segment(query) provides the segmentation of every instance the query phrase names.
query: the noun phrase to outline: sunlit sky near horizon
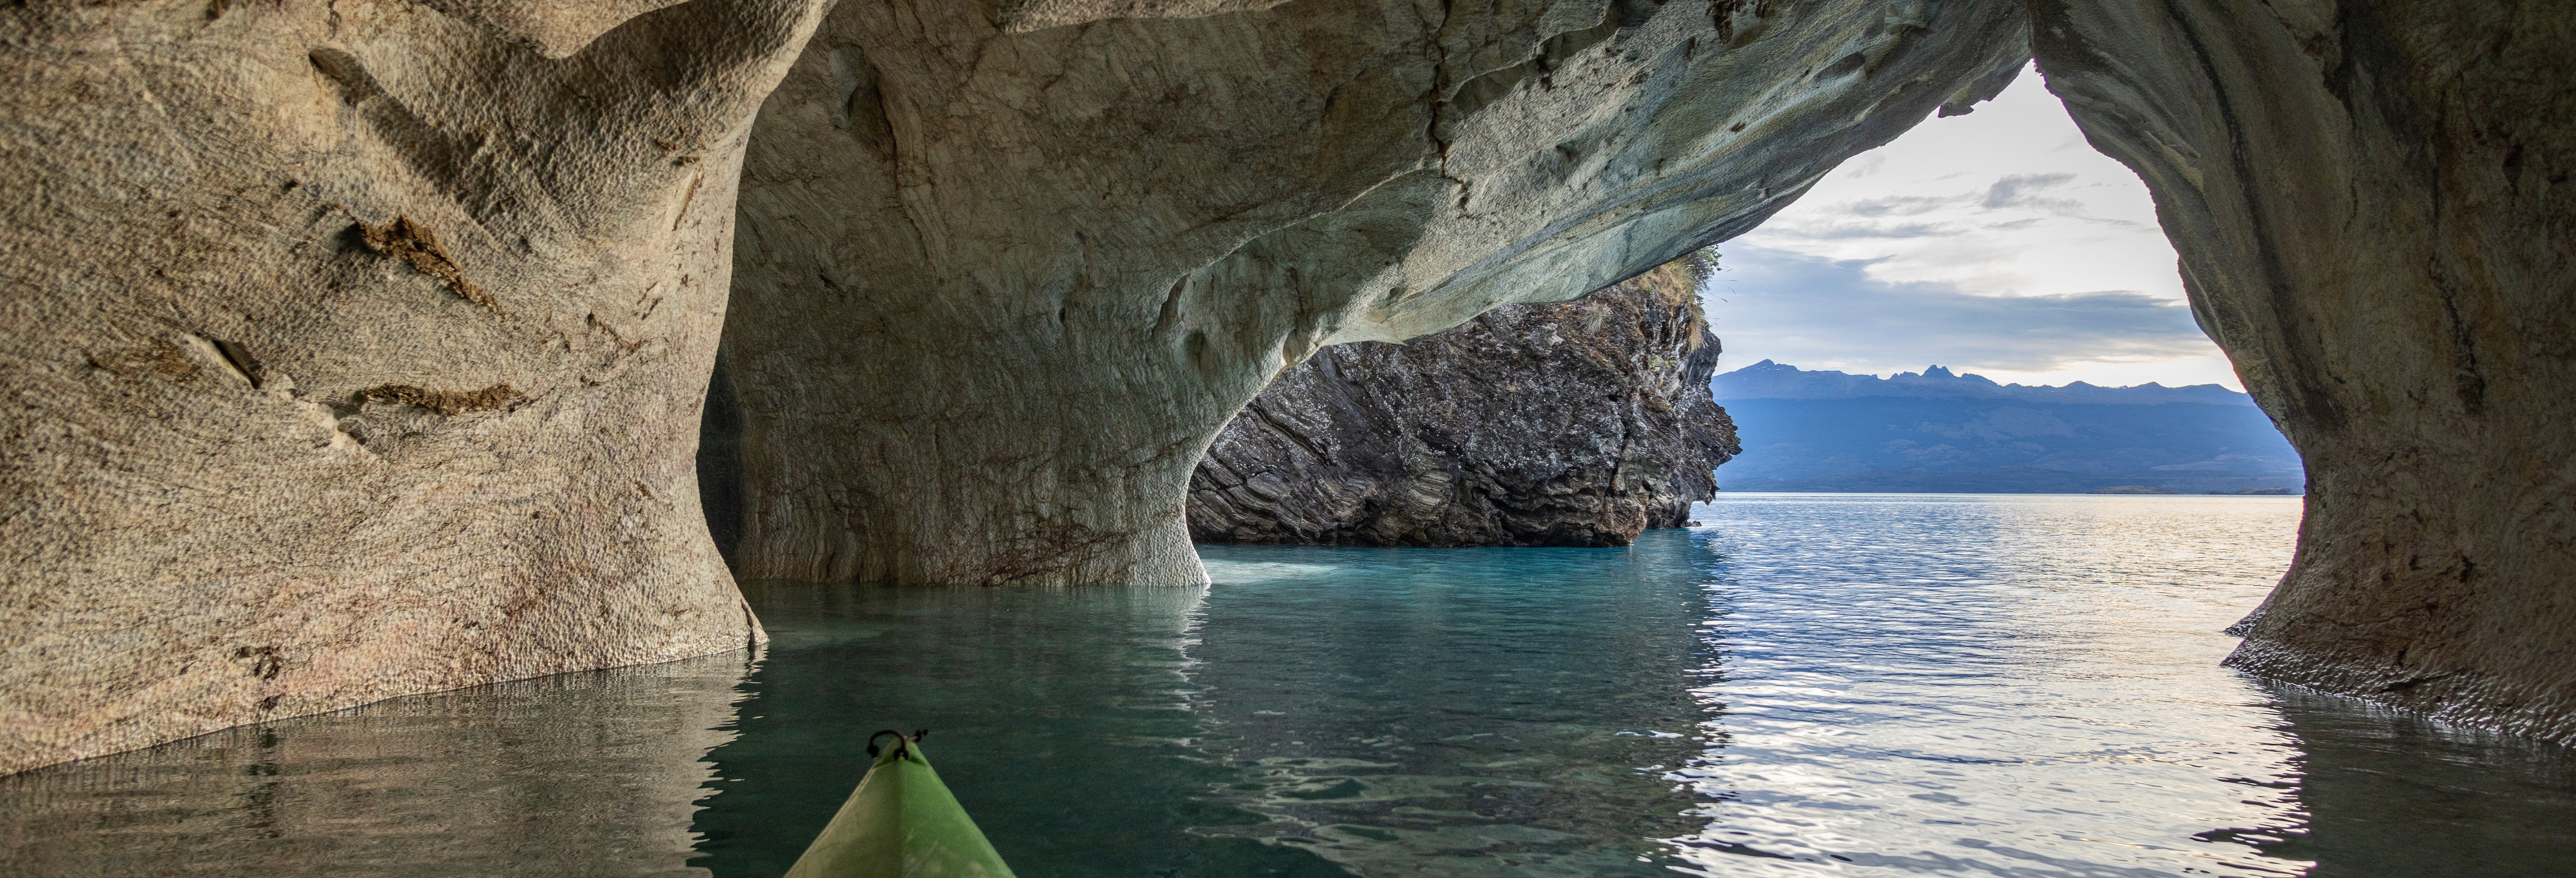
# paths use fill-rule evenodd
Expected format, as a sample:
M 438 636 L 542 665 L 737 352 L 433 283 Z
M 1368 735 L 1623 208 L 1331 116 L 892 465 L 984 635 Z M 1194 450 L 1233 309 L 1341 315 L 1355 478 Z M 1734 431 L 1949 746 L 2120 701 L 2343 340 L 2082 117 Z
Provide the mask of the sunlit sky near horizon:
M 1884 147 L 1853 158 L 1821 180 L 1807 195 L 1754 231 L 1720 245 L 1720 270 L 1703 290 L 1711 323 L 1724 344 L 1721 372 L 1769 359 L 1799 367 L 1885 375 L 1935 364 L 2009 383 L 2058 384 L 2081 380 L 2100 385 L 2216 383 L 2242 389 L 2232 369 L 2188 315 L 2172 250 L 2159 229 L 2148 192 L 2131 171 L 2091 148 L 2036 71 L 2027 68 L 2003 94 L 1966 115 L 1929 120 Z

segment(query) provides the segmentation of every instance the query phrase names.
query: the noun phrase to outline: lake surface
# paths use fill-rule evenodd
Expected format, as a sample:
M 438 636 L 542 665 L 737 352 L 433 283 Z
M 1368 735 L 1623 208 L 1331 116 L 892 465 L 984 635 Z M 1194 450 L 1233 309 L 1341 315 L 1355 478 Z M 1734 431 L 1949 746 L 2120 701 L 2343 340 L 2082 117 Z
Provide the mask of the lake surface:
M 2235 642 L 2218 632 L 2256 604 L 2286 564 L 2298 517 L 2297 498 L 1732 494 L 1697 511 L 1702 528 L 1649 533 L 1630 549 L 1409 550 L 1205 547 L 1213 588 L 922 589 L 746 583 L 774 643 L 745 653 L 413 697 L 0 778 L 0 875 L 780 875 L 865 772 L 864 738 L 880 728 L 932 729 L 923 749 L 1021 876 L 1722 876 L 2565 875 L 2576 858 L 2576 760 L 2564 749 L 2462 730 L 2246 677 L 2216 665 Z

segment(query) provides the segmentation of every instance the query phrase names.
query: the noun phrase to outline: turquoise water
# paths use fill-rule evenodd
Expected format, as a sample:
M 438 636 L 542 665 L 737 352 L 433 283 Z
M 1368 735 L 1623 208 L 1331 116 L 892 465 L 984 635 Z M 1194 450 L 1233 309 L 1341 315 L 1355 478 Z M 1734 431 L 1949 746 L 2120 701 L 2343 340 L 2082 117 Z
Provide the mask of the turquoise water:
M 746 584 L 775 641 L 763 651 L 415 697 L 0 778 L 0 875 L 779 875 L 864 772 L 863 738 L 880 728 L 932 729 L 924 749 L 1022 876 L 2131 875 L 2560 875 L 2576 851 L 2576 761 L 2567 750 L 2464 731 L 2246 677 L 2216 666 L 2234 642 L 2217 632 L 2257 603 L 2285 564 L 2299 513 L 2296 498 L 1744 495 L 1700 508 L 1701 528 L 1649 533 L 1630 549 L 1411 550 L 1205 547 L 1213 588 L 927 589 Z

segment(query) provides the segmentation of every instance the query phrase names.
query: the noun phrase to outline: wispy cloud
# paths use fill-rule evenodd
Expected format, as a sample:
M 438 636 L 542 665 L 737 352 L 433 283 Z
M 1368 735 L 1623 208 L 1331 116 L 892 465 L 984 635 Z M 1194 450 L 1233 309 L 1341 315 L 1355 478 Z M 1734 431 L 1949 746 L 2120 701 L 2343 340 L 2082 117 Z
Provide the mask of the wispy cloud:
M 2060 373 L 2088 365 L 2207 357 L 2215 351 L 2182 304 L 2138 291 L 2118 290 L 2012 297 L 1974 295 L 1940 282 L 1890 283 L 1871 278 L 1864 261 L 1840 261 L 1740 245 L 1724 248 L 1720 270 L 1704 291 L 1712 324 L 1725 345 L 1728 368 L 1767 358 L 1800 366 L 1877 373 L 1917 369 L 1936 363 L 1969 370 L 2010 374 Z
M 1843 212 L 1860 217 L 1915 216 L 1957 206 L 1968 199 L 1963 196 L 1900 196 L 1869 199 L 1851 202 L 1841 206 Z
M 2078 178 L 2074 173 L 2011 174 L 1995 181 L 1990 187 L 1982 205 L 1989 210 L 2016 207 L 2037 207 L 2055 212 L 2062 212 L 2070 209 L 2080 211 L 2082 204 L 2070 199 L 2039 199 L 2036 193 L 2072 182 Z
M 1948 224 L 1926 223 L 1909 223 L 1900 225 L 1862 225 L 1804 229 L 1797 234 L 1804 239 L 1823 241 L 1862 238 L 1900 239 L 1954 235 L 1957 228 Z
M 2232 373 L 2189 319 L 2172 251 L 2156 227 L 2152 202 L 2132 172 L 2090 149 L 2037 75 L 2029 75 L 1967 117 L 1931 120 L 1888 146 L 1854 158 L 1761 228 L 1725 245 L 1728 267 L 1712 290 L 1711 310 L 1736 364 L 1767 357 L 1806 367 L 1880 372 L 1917 369 L 1934 362 L 2004 373 L 2108 383 L 2234 381 Z

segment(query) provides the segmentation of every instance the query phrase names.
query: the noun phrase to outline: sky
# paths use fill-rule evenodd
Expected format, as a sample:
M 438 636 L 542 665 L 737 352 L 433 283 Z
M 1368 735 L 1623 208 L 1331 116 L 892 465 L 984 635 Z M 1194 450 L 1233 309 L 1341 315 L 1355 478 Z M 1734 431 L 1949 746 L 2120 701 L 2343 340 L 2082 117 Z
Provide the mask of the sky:
M 1757 229 L 1721 245 L 1720 270 L 1702 290 L 1712 324 L 1723 343 L 1722 372 L 1768 359 L 1798 367 L 1883 375 L 1940 365 L 2007 383 L 2062 384 L 2077 380 L 2108 386 L 2215 383 L 2242 389 L 2232 369 L 2192 320 L 2184 302 L 2175 256 L 2158 227 L 2149 195 L 2132 171 L 2091 149 L 2035 70 L 2025 69 L 2002 95 L 1965 115 L 1930 119 L 1884 147 L 1856 156 L 1825 177 L 1808 194 Z

